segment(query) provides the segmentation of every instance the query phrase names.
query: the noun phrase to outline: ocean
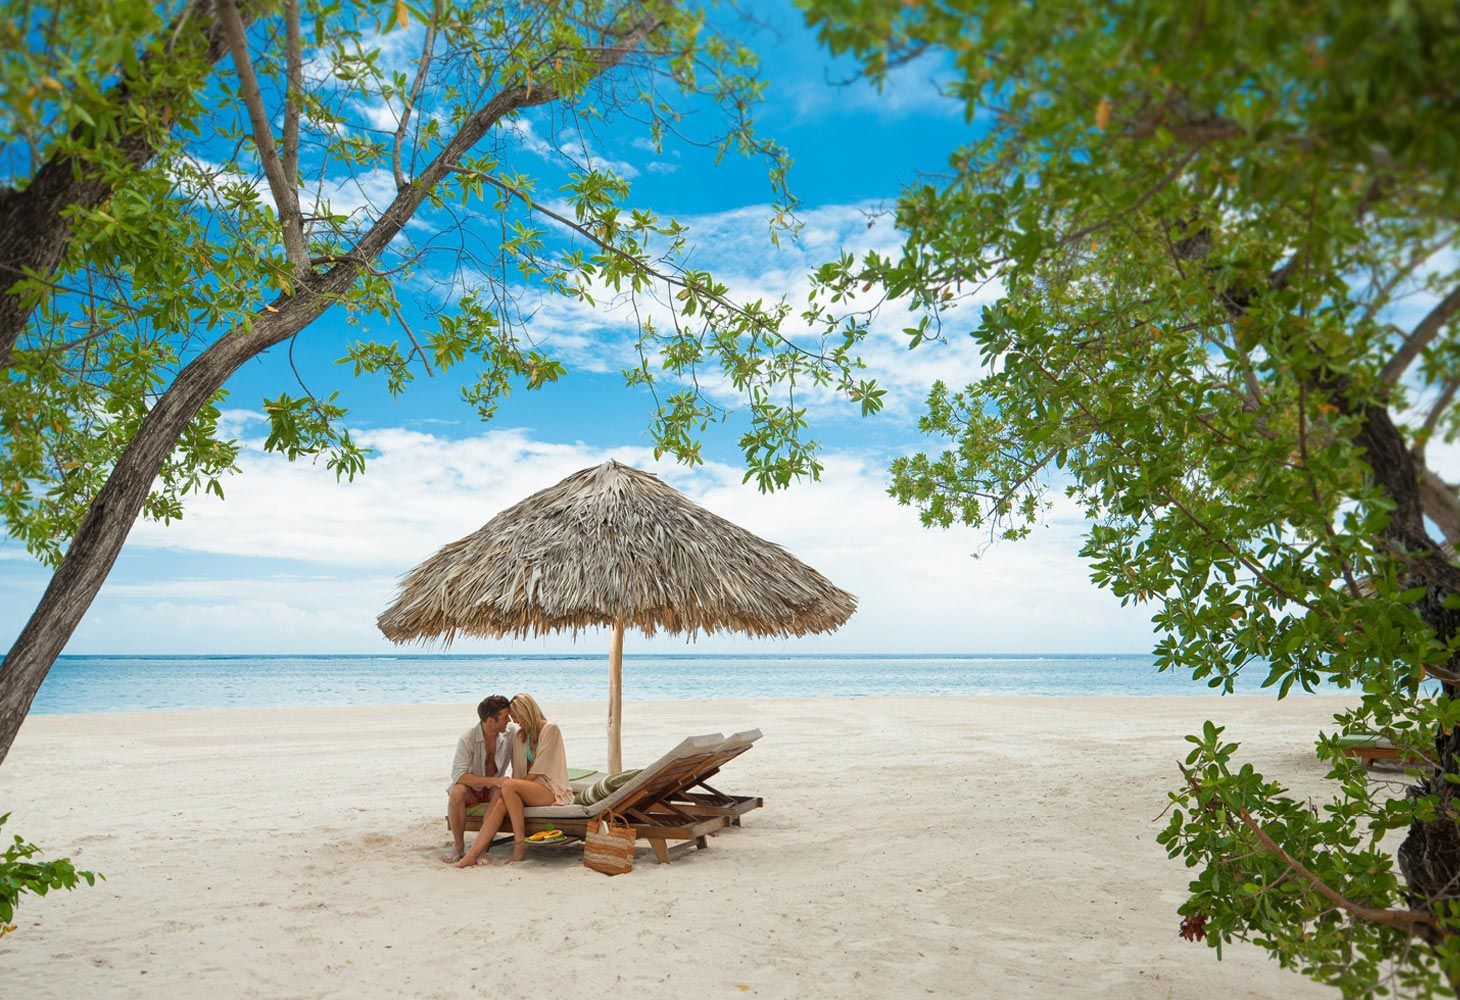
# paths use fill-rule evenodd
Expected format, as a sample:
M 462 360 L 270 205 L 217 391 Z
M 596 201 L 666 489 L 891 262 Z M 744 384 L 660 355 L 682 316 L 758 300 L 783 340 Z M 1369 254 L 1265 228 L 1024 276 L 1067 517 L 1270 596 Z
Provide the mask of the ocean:
M 607 690 L 606 655 L 450 655 L 142 656 L 62 656 L 41 687 L 31 711 L 44 714 L 187 709 L 474 703 L 489 694 L 529 691 L 542 702 L 602 700 Z M 1042 695 L 1212 695 L 1211 689 L 1183 674 L 1157 673 L 1151 655 L 626 655 L 622 686 L 625 701 L 838 696 Z M 1256 663 L 1239 679 L 1238 692 L 1259 693 L 1267 671 Z

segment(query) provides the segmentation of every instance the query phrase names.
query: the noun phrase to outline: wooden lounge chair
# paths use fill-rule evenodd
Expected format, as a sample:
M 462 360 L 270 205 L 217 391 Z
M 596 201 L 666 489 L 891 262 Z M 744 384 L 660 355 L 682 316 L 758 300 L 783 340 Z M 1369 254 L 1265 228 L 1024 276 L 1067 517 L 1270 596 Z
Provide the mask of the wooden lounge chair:
M 1393 761 L 1401 763 L 1433 763 L 1428 756 L 1405 751 L 1401 758 L 1401 752 L 1388 740 L 1376 734 L 1358 734 L 1337 737 L 1345 756 L 1357 758 L 1367 768 L 1379 761 Z
M 611 813 L 634 828 L 638 839 L 648 841 L 659 863 L 668 863 L 671 856 L 687 850 L 708 848 L 708 837 L 729 826 L 740 826 L 742 815 L 763 805 L 761 797 L 727 795 L 707 783 L 724 765 L 748 750 L 761 736 L 760 730 L 751 730 L 725 738 L 718 734 L 687 738 L 608 797 L 588 807 L 576 805 L 529 807 L 524 812 L 527 834 L 556 827 L 571 836 L 584 837 L 590 823 L 599 821 Z M 468 814 L 467 830 L 480 830 L 481 817 Z

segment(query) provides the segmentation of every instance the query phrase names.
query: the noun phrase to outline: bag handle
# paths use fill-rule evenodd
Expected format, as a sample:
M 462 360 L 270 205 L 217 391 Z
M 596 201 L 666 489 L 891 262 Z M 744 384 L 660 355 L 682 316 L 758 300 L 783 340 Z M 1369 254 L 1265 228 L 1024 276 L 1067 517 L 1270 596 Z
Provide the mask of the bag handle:
M 612 810 L 608 810 L 603 814 L 602 821 L 604 822 L 606 831 L 610 831 L 615 828 L 632 831 L 632 825 L 626 821 L 620 816 L 616 815 Z
M 607 811 L 590 821 L 591 832 L 597 833 L 608 834 L 615 828 L 632 828 L 611 811 Z

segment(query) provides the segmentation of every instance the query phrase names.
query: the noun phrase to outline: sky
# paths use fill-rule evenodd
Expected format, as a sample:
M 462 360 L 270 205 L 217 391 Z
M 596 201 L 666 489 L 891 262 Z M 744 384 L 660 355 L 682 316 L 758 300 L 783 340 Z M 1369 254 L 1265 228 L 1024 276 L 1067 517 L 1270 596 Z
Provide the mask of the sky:
M 990 543 L 986 531 L 928 529 L 885 494 L 891 459 L 929 446 L 915 427 L 922 400 L 934 378 L 960 384 L 978 375 L 977 359 L 966 336 L 907 352 L 893 313 L 865 345 L 869 371 L 888 391 L 886 411 L 864 419 L 848 404 L 813 398 L 809 415 L 826 465 L 820 480 L 767 496 L 742 482 L 736 418 L 706 437 L 704 465 L 693 470 L 654 459 L 646 431 L 654 405 L 646 392 L 624 388 L 619 371 L 631 362 L 632 318 L 624 309 L 548 302 L 528 322 L 532 336 L 569 367 L 565 379 L 538 392 L 512 394 L 488 425 L 458 396 L 470 372 L 421 379 L 395 400 L 378 380 L 356 379 L 335 362 L 358 333 L 329 313 L 299 338 L 293 362 L 315 394 L 337 390 L 351 409 L 351 433 L 374 452 L 363 476 L 341 484 L 321 463 L 289 462 L 263 451 L 262 397 L 298 389 L 287 358 L 275 353 L 251 363 L 230 383 L 225 424 L 242 445 L 239 474 L 224 481 L 226 499 L 195 497 L 178 523 L 138 522 L 112 574 L 67 648 L 67 653 L 368 653 L 394 650 L 373 625 L 406 570 L 514 502 L 584 467 L 612 458 L 656 472 L 695 501 L 788 549 L 859 598 L 859 611 L 838 633 L 787 641 L 703 635 L 689 648 L 701 652 L 1145 652 L 1153 641 L 1147 615 L 1093 588 L 1078 553 L 1084 522 L 1057 494 L 1043 524 L 1028 541 Z M 829 58 L 789 5 L 767 4 L 757 10 L 766 25 L 749 36 L 772 84 L 757 127 L 789 149 L 802 229 L 777 249 L 766 237 L 772 193 L 763 163 L 727 156 L 718 166 L 704 150 L 667 140 L 661 154 L 648 147 L 643 131 L 610 125 L 586 142 L 565 136 L 547 112 L 519 118 L 502 146 L 509 166 L 553 181 L 586 154 L 631 179 L 634 204 L 650 206 L 690 227 L 693 263 L 727 281 L 735 297 L 804 300 L 809 270 L 845 250 L 891 249 L 898 237 L 884 215 L 900 187 L 942 167 L 950 151 L 976 134 L 959 105 L 940 95 L 937 63 L 911 62 L 880 93 L 864 83 L 845 84 L 854 67 Z M 0 537 L 0 644 L 19 633 L 49 575 L 13 541 Z M 452 651 L 595 652 L 606 647 L 606 637 L 591 633 L 520 641 L 460 640 Z M 630 638 L 630 651 L 685 651 L 684 637 Z M 365 176 L 336 197 L 371 202 L 373 179 Z M 411 51 L 409 34 L 387 38 L 387 57 Z

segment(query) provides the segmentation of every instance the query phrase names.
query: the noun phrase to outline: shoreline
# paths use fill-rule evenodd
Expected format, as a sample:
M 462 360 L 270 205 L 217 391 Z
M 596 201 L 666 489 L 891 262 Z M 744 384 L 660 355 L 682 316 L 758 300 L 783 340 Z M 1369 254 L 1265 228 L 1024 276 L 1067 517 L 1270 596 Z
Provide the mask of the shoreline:
M 785 704 L 805 702 L 845 702 L 864 705 L 870 702 L 948 702 L 964 700 L 984 704 L 1001 701 L 1016 703 L 1032 701 L 1083 704 L 1094 702 L 1210 701 L 1215 704 L 1248 703 L 1278 704 L 1327 700 L 1335 702 L 1351 701 L 1357 694 L 1320 692 L 1290 692 L 1280 703 L 1275 694 L 1234 693 L 1225 696 L 1205 689 L 1186 694 L 1148 693 L 1036 694 L 897 694 L 772 696 L 737 698 L 698 698 L 622 699 L 626 710 L 636 707 L 654 708 L 673 706 L 728 703 L 735 704 Z M 101 716 L 109 718 L 179 716 L 212 713 L 382 711 L 408 709 L 433 710 L 472 710 L 474 702 L 387 702 L 340 705 L 274 705 L 144 709 L 99 709 L 80 712 L 52 712 L 32 710 L 26 719 L 78 720 Z M 552 708 L 575 712 L 599 708 L 606 711 L 606 700 L 575 699 L 549 702 Z

